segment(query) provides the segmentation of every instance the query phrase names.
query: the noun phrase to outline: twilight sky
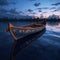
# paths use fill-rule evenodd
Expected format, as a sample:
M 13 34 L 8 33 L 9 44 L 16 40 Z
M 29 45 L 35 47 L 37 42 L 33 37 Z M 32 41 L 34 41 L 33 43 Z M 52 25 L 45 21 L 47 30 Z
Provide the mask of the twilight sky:
M 0 17 L 9 16 L 10 17 L 14 16 L 12 17 L 17 17 L 24 16 L 22 17 L 26 16 L 29 17 L 27 16 L 32 16 L 39 17 L 43 15 L 44 17 L 48 17 L 48 16 L 53 14 L 58 15 L 60 16 L 60 0 L 0 0 Z

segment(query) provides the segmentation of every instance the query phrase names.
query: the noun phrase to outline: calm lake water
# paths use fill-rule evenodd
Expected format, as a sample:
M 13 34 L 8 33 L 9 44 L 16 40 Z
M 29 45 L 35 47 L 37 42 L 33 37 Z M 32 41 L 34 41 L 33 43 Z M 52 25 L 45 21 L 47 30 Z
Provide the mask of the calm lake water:
M 33 42 L 27 47 L 21 50 L 23 51 L 19 52 L 19 54 L 17 54 L 17 57 L 16 55 L 15 60 L 60 60 L 60 22 L 47 22 L 46 26 L 46 30 L 44 34 L 35 41 Z M 0 60 L 9 60 L 10 58 L 11 48 L 14 41 L 9 32 L 3 32 L 5 31 L 3 30 L 8 28 L 8 22 L 4 23 L 5 22 L 0 22 Z M 12 22 L 14 25 L 19 26 L 25 25 L 31 23 L 29 22 Z

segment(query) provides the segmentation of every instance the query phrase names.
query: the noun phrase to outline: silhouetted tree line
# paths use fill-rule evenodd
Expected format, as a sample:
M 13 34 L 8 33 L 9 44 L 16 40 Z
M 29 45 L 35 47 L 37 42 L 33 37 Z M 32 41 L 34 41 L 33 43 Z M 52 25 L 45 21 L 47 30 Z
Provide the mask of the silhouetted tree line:
M 17 22 L 15 21 L 19 22 L 17 21 L 25 22 L 23 21 L 32 22 L 37 22 L 43 20 L 45 19 L 34 18 L 33 20 L 32 18 L 28 19 L 27 18 L 25 19 L 18 19 L 14 18 L 16 19 L 8 18 L 0 18 L 0 22 Z
M 60 19 L 54 19 L 50 18 L 52 19 L 46 19 L 46 21 L 55 22 L 56 21 L 60 21 Z
M 0 18 L 0 22 L 16 22 L 20 21 L 21 22 L 26 22 L 24 21 L 29 22 L 38 22 L 43 20 L 50 21 L 60 21 L 60 19 L 41 19 L 37 18 L 31 19 L 33 18 L 27 19 L 28 18 L 24 19 L 16 19 L 15 17 L 15 19 L 4 17 L 6 18 Z

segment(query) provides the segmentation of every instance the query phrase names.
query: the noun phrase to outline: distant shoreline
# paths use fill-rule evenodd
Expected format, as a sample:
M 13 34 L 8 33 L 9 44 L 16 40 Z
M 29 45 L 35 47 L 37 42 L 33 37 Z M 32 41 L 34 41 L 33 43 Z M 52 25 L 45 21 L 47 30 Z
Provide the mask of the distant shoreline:
M 1 19 L 0 17 L 0 22 L 38 22 L 43 20 L 50 21 L 54 21 L 52 22 L 56 21 L 60 21 L 60 19 L 38 19 L 40 18 L 34 19 L 11 19 L 3 18 Z

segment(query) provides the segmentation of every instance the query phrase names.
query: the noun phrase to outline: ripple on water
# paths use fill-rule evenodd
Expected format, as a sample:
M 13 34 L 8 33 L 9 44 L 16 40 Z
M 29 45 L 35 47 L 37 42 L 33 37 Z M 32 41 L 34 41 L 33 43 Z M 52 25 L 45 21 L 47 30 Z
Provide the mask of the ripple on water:
M 42 45 L 46 46 L 50 44 L 50 45 L 54 45 L 55 46 L 60 47 L 60 34 L 56 32 L 54 32 L 50 30 L 46 30 L 45 34 L 41 37 L 38 39 Z

